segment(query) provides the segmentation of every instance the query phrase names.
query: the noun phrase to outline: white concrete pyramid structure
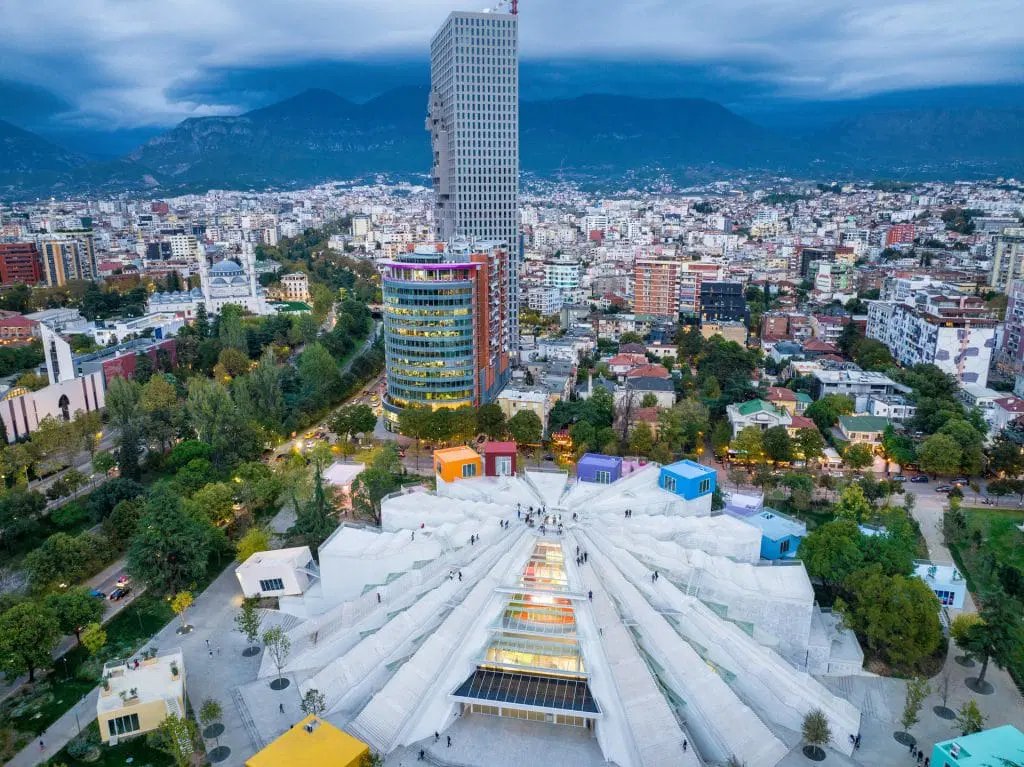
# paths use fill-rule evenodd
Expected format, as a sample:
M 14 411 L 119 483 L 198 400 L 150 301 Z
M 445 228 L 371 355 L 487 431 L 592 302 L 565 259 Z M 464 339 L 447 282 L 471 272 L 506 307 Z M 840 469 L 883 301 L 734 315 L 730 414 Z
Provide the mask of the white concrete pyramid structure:
M 859 733 L 860 711 L 816 680 L 814 674 L 859 672 L 859 663 L 832 654 L 850 643 L 818 613 L 803 565 L 773 566 L 759 562 L 759 531 L 729 517 L 695 513 L 657 484 L 657 467 L 647 467 L 609 485 L 572 484 L 563 473 L 527 471 L 523 477 L 467 479 L 442 486 L 438 493 L 414 492 L 385 500 L 381 531 L 343 526 L 320 548 L 321 581 L 311 599 L 283 601 L 281 606 L 304 619 L 288 631 L 293 647 L 286 667 L 304 691 L 315 687 L 327 696 L 327 718 L 384 753 L 430 739 L 456 722 L 530 720 L 589 733 L 599 747 L 603 760 L 624 767 L 718 764 L 733 756 L 750 767 L 774 766 L 797 745 L 802 718 L 812 708 L 824 711 L 832 727 L 834 749 L 847 749 L 847 735 Z M 278 673 L 265 657 L 261 677 Z M 482 752 L 479 765 L 492 764 Z

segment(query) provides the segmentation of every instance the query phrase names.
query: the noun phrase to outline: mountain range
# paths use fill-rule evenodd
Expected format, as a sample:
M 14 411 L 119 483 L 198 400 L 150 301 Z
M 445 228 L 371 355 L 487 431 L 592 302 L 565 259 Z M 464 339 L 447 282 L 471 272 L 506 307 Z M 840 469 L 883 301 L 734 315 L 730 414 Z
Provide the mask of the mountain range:
M 854 116 L 807 136 L 766 129 L 710 100 L 685 98 L 651 99 L 612 95 L 587 95 L 569 99 L 520 102 L 521 169 L 530 174 L 611 181 L 630 171 L 653 175 L 765 170 L 817 179 L 825 176 L 943 178 L 1020 174 L 1024 169 L 1024 109 L 956 106 L 944 109 L 898 109 Z M 0 121 L 0 197 L 21 197 L 147 189 L 160 194 L 218 188 L 299 187 L 328 180 L 364 177 L 379 173 L 421 177 L 429 171 L 430 147 L 424 125 L 427 91 L 422 86 L 396 88 L 360 105 L 325 89 L 314 89 L 238 116 L 191 118 L 152 138 L 117 160 L 99 161 L 69 150 L 8 122 Z

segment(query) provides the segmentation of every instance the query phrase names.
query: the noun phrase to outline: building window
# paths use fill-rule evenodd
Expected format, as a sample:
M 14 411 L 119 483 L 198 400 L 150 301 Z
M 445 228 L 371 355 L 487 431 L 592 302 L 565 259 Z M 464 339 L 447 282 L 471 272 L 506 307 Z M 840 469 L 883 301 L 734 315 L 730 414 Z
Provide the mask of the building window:
M 108 720 L 109 736 L 114 737 L 128 734 L 139 731 L 140 727 L 139 718 L 138 714 L 134 713 L 128 715 L 112 718 Z
M 671 476 L 665 475 L 663 478 L 663 488 L 671 492 L 676 492 L 676 478 Z
M 781 542 L 779 549 L 780 554 L 784 554 L 790 550 L 790 539 L 787 538 Z
M 605 484 L 609 484 L 611 481 L 611 472 L 606 470 L 596 470 L 595 473 L 595 482 Z
M 710 478 L 699 481 L 699 493 L 702 494 L 706 493 L 710 491 L 711 482 Z
M 462 477 L 465 478 L 475 477 L 477 474 L 477 467 L 475 463 L 470 463 L 462 465 Z
M 275 578 L 273 579 L 261 579 L 259 582 L 261 592 L 278 591 L 284 589 L 283 579 Z
M 509 456 L 498 456 L 495 460 L 495 471 L 498 476 L 510 476 L 512 473 L 512 458 Z

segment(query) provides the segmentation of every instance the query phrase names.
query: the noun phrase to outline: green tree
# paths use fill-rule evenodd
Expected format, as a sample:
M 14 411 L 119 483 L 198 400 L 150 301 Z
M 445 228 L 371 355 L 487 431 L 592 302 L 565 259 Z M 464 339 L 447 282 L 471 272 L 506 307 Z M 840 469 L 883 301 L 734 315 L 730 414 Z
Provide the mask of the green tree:
M 212 450 L 211 457 L 218 454 L 226 436 L 231 433 L 236 414 L 235 406 L 227 389 L 218 382 L 199 377 L 194 377 L 188 380 L 188 394 L 186 402 L 186 412 L 199 442 L 205 443 Z
M 981 732 L 984 728 L 987 717 L 983 715 L 974 698 L 964 702 L 959 709 L 955 720 L 957 728 L 961 731 L 962 736 L 966 736 L 974 733 Z
M 919 465 L 922 471 L 935 475 L 951 476 L 959 471 L 962 454 L 961 448 L 953 438 L 945 434 L 935 434 L 927 439 L 922 443 L 918 452 L 919 460 Z
M 251 527 L 238 541 L 236 545 L 236 559 L 240 562 L 244 562 L 255 553 L 266 551 L 271 549 L 270 538 L 270 533 L 268 529 L 263 527 Z
M 522 410 L 515 414 L 508 422 L 508 430 L 513 439 L 520 445 L 532 445 L 537 444 L 541 441 L 543 427 L 540 418 L 531 410 Z
M 813 709 L 805 715 L 802 725 L 802 733 L 803 739 L 816 753 L 820 753 L 824 747 L 831 741 L 832 737 L 830 726 L 827 717 L 821 709 Z
M 810 405 L 805 410 L 804 415 L 813 420 L 821 432 L 825 433 L 837 423 L 839 416 L 854 413 L 854 402 L 849 396 L 834 394 L 828 394 Z
M 223 710 L 219 701 L 214 698 L 205 698 L 201 705 L 198 714 L 199 721 L 205 727 L 209 727 L 215 723 L 219 722 L 223 716 Z
M 507 430 L 506 416 L 500 406 L 494 403 L 482 405 L 477 411 L 477 431 L 486 435 L 489 439 L 500 440 L 506 436 Z
M 649 458 L 654 448 L 654 438 L 650 426 L 645 422 L 638 422 L 632 429 L 630 433 L 629 450 L 634 455 Z
M 189 767 L 192 763 L 192 758 L 195 750 L 196 726 L 192 721 L 182 716 L 171 713 L 166 716 L 158 728 L 159 736 L 156 740 L 161 750 L 170 755 L 176 767 Z
M 859 471 L 869 467 L 873 464 L 873 454 L 870 447 L 866 444 L 862 443 L 853 443 L 846 448 L 843 454 L 843 463 L 855 471 Z
M 816 429 L 812 428 L 800 428 L 797 433 L 794 443 L 794 449 L 797 455 L 801 457 L 808 463 L 817 459 L 823 457 L 825 444 L 820 432 Z
M 1000 590 L 994 590 L 985 594 L 978 615 L 980 620 L 967 630 L 964 648 L 968 655 L 981 661 L 982 665 L 976 683 L 976 687 L 983 686 L 989 662 L 993 662 L 1000 668 L 1005 668 L 1020 652 L 1022 648 L 1021 636 L 1024 631 L 1022 620 L 1024 608 L 1018 601 L 1013 599 Z
M 658 404 L 657 396 L 651 392 L 646 392 L 643 396 L 640 402 L 640 407 L 647 408 L 656 407 Z
M 298 359 L 298 371 L 300 380 L 310 399 L 312 409 L 319 409 L 327 406 L 341 392 L 341 378 L 336 362 L 324 346 L 318 342 L 307 346 Z
M 193 500 L 198 504 L 209 521 L 216 524 L 225 523 L 234 518 L 234 489 L 231 484 L 224 482 L 213 482 L 205 485 L 193 494 Z
M 128 572 L 157 594 L 171 594 L 186 588 L 200 579 L 205 571 L 211 549 L 211 532 L 208 526 L 185 513 L 180 499 L 171 492 L 165 492 L 150 499 L 127 552 Z
M 859 545 L 861 534 L 855 521 L 842 519 L 829 522 L 811 531 L 801 544 L 797 554 L 804 563 L 810 577 L 819 579 L 828 586 L 834 587 L 841 583 L 862 565 L 863 555 Z
M 716 423 L 710 437 L 712 449 L 716 457 L 723 458 L 728 454 L 729 445 L 732 438 L 732 430 L 731 426 L 727 420 L 723 419 Z
M 332 488 L 324 484 L 321 467 L 316 467 L 314 473 L 313 496 L 309 501 L 298 506 L 296 512 L 296 520 L 288 532 L 289 536 L 300 540 L 315 552 L 337 526 L 332 499 Z M 353 484 L 353 496 L 356 495 L 359 482 L 368 471 L 373 471 L 371 467 L 362 472 Z
M 773 463 L 788 462 L 793 459 L 793 444 L 788 432 L 784 426 L 777 426 L 765 430 L 762 435 L 762 446 L 765 457 Z
M 23 602 L 12 607 L 0 615 L 0 669 L 12 679 L 27 671 L 30 682 L 35 682 L 35 670 L 48 666 L 52 661 L 51 653 L 60 640 L 61 633 L 57 616 L 49 607 L 29 602 Z
M 116 464 L 116 459 L 110 452 L 104 451 L 96 454 L 92 460 L 92 465 L 93 471 L 104 477 Z
M 329 424 L 331 429 L 334 433 L 347 439 L 351 439 L 355 435 L 360 433 L 367 434 L 372 434 L 376 426 L 377 420 L 372 408 L 367 405 L 346 405 L 336 411 Z
M 843 615 L 846 623 L 865 639 L 869 648 L 886 662 L 897 667 L 910 668 L 934 652 L 942 640 L 942 628 L 939 619 L 939 604 L 936 596 L 924 581 L 916 577 L 886 576 L 880 567 L 876 565 L 852 574 L 845 583 L 851 597 L 850 604 L 837 600 L 836 607 Z
M 232 348 L 247 355 L 248 345 L 243 319 L 244 315 L 244 308 L 235 304 L 226 304 L 221 310 L 218 322 L 218 334 L 221 345 L 225 348 Z
M 142 388 L 140 394 L 140 405 L 144 421 L 143 427 L 146 439 L 157 446 L 162 454 L 166 451 L 177 434 L 181 409 L 174 384 L 163 375 L 154 375 Z
M 291 650 L 291 643 L 289 638 L 278 625 L 265 631 L 263 635 L 263 643 L 267 654 L 271 659 L 278 671 L 278 679 L 280 679 L 284 667 L 286 663 Z
M 234 620 L 236 629 L 246 637 L 252 647 L 258 639 L 263 617 L 258 608 L 258 598 L 252 597 L 243 598 L 239 612 L 235 616 Z
M 85 578 L 99 559 L 101 551 L 98 538 L 87 532 L 75 536 L 65 533 L 57 533 L 48 537 L 41 546 L 29 553 L 24 559 L 23 569 L 28 575 L 33 588 L 40 591 L 60 583 L 75 583 Z
M 144 414 L 141 404 L 142 386 L 136 382 L 115 376 L 107 385 L 106 400 L 106 409 L 111 425 L 118 433 L 118 464 L 120 468 L 120 476 L 129 479 L 138 480 L 141 474 L 139 463 L 141 444 L 144 434 Z
M 862 522 L 870 518 L 874 510 L 866 498 L 862 487 L 858 484 L 851 484 L 844 489 L 835 510 L 838 518 L 855 522 Z
M 735 451 L 739 459 L 749 462 L 757 462 L 761 460 L 764 454 L 762 431 L 755 426 L 747 426 L 740 431 L 731 442 L 731 449 Z
M 901 715 L 900 722 L 905 732 L 909 733 L 912 727 L 919 722 L 919 713 L 924 701 L 932 691 L 926 679 L 919 677 L 915 677 L 907 681 L 904 710 Z
M 81 632 L 86 625 L 99 622 L 103 613 L 103 601 L 91 596 L 89 586 L 80 586 L 50 595 L 46 600 L 49 607 L 57 617 L 59 627 L 64 634 L 73 634 L 78 642 L 81 643 Z
M 81 632 L 80 643 L 86 648 L 90 655 L 94 656 L 105 646 L 107 639 L 107 634 L 99 623 L 95 622 L 87 624 Z
M 308 715 L 319 716 L 326 710 L 326 696 L 315 688 L 309 688 L 303 696 L 301 702 L 300 707 L 303 712 Z
M 954 617 L 950 625 L 950 637 L 956 645 L 968 655 L 970 654 L 968 647 L 969 637 L 970 633 L 974 626 L 981 622 L 981 619 L 977 613 L 961 613 Z

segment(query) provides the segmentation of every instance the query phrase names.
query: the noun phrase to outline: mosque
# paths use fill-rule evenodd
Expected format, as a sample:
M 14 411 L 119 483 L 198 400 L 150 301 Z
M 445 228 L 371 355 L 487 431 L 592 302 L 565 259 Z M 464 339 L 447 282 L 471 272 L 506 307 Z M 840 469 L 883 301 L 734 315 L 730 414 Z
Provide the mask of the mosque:
M 259 285 L 254 250 L 251 244 L 243 243 L 238 259 L 226 258 L 211 265 L 203 251 L 199 257 L 200 287 L 186 291 L 153 293 L 147 303 L 147 313 L 172 312 L 186 319 L 194 318 L 200 304 L 205 304 L 208 314 L 219 314 L 222 307 L 227 304 L 241 305 L 249 314 L 264 315 L 273 314 L 277 311 L 268 304 L 265 290 Z

